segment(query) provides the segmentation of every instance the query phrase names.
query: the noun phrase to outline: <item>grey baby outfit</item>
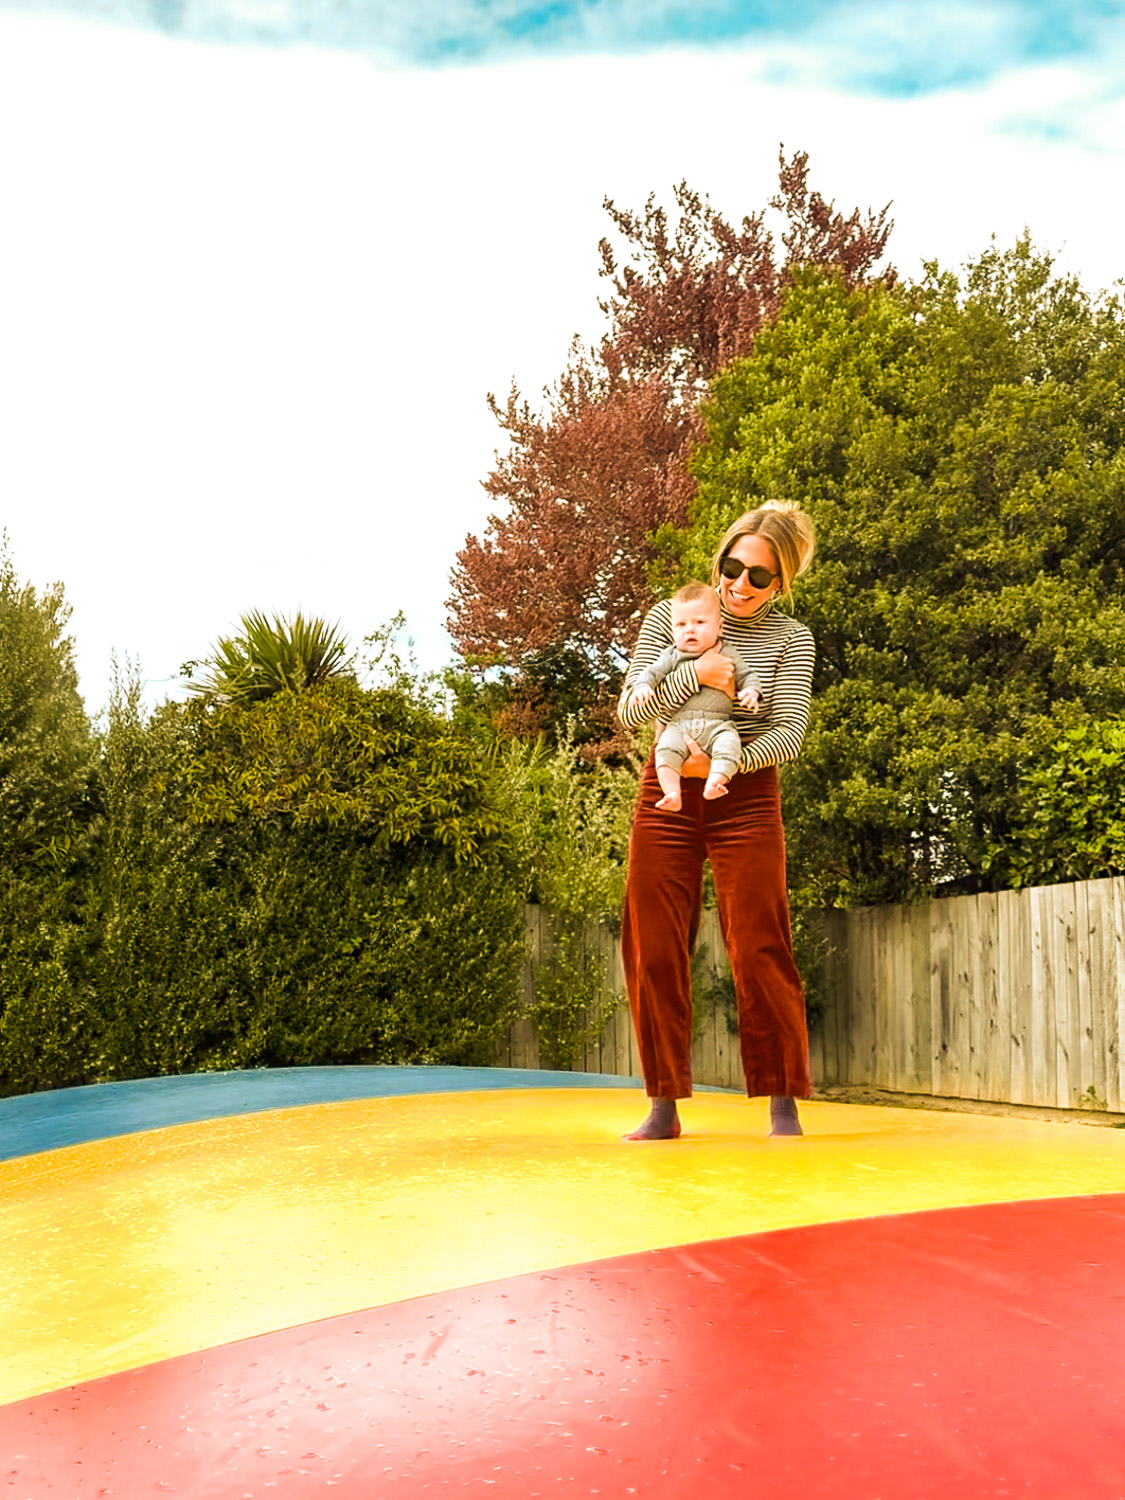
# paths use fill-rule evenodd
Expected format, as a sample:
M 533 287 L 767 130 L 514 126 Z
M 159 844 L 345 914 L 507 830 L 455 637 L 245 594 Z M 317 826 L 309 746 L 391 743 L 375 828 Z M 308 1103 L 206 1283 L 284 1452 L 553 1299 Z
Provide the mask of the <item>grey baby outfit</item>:
M 720 773 L 729 779 L 737 771 L 741 755 L 741 738 L 731 715 L 731 698 L 720 689 L 703 686 L 684 702 L 662 731 L 655 748 L 655 764 L 669 766 L 679 771 L 690 752 L 684 738 L 685 732 L 712 758 L 712 773 Z M 667 674 L 681 663 L 695 660 L 700 653 L 682 653 L 674 645 L 669 647 L 648 667 L 639 673 L 633 685 L 633 693 L 643 687 L 657 688 Z M 736 692 L 749 685 L 761 692 L 761 681 L 735 647 L 725 648 L 720 640 L 716 648 L 734 662 Z

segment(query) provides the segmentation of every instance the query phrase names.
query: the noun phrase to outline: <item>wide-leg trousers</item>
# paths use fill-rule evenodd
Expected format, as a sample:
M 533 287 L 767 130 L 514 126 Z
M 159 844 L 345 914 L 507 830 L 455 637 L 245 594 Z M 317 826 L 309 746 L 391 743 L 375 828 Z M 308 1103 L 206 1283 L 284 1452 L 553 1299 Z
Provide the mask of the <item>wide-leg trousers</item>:
M 701 915 L 703 862 L 710 859 L 722 929 L 736 992 L 742 1060 L 748 1094 L 805 1097 L 811 1092 L 803 989 L 793 956 L 785 871 L 785 846 L 777 768 L 734 775 L 725 798 L 704 800 L 702 778 L 684 779 L 680 812 L 658 811 L 654 803 L 662 796 L 651 759 L 643 771 L 632 831 L 622 931 L 625 977 L 648 1097 L 683 1098 L 692 1094 L 691 1052 L 692 1042 L 691 956 Z

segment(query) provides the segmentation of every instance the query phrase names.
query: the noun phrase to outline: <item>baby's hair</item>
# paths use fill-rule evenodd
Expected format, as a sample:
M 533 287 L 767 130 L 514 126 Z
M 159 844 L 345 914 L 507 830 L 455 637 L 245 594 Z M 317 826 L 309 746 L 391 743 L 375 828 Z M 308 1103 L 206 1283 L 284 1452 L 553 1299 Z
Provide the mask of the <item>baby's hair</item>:
M 706 598 L 719 602 L 716 590 L 711 585 L 698 581 L 692 581 L 680 588 L 673 597 L 673 602 L 687 603 Z

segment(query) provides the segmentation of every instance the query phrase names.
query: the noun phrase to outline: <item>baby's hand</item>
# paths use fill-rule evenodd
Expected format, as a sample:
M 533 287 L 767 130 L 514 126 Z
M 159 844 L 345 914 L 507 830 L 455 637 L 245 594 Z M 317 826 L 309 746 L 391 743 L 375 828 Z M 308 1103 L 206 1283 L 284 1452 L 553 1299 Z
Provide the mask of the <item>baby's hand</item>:
M 655 694 L 655 690 L 651 686 L 643 685 L 635 689 L 633 696 L 633 701 L 636 706 L 646 706 Z
M 757 712 L 761 706 L 762 699 L 760 690 L 754 686 L 748 685 L 738 692 L 737 701 L 745 708 L 753 712 Z

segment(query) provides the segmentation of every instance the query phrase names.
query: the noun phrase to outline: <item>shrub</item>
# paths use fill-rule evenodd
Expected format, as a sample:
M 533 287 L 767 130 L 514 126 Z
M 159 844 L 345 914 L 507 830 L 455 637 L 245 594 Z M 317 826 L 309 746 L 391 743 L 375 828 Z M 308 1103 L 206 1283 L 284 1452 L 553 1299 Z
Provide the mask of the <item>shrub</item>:
M 541 905 L 548 918 L 549 939 L 534 972 L 534 992 L 529 1011 L 544 1056 L 556 1067 L 571 1068 L 584 1045 L 598 1037 L 621 1001 L 621 995 L 607 988 L 607 966 L 590 939 L 599 924 L 618 929 L 632 809 L 636 794 L 636 772 L 582 762 L 571 725 L 555 751 L 513 742 L 502 757 L 502 777 L 520 839 L 519 860 L 528 873 L 528 898 Z
M 1125 725 L 1120 719 L 1087 723 L 1064 732 L 1037 761 L 1026 768 L 1019 779 L 1018 814 L 1007 837 L 990 845 L 984 866 L 993 879 L 1009 888 L 1094 879 L 1125 874 Z
M 146 721 L 133 682 L 117 685 L 108 713 L 98 780 L 102 810 L 82 869 L 55 881 L 51 919 L 36 925 L 27 906 L 11 915 L 19 941 L 0 1032 L 0 1088 L 7 1092 L 75 1083 L 234 1067 L 352 1062 L 479 1062 L 516 1013 L 524 939 L 525 872 L 516 855 L 519 838 L 490 792 L 492 771 L 486 752 L 399 690 L 369 693 L 342 683 L 301 696 L 282 694 L 249 708 L 167 705 Z

